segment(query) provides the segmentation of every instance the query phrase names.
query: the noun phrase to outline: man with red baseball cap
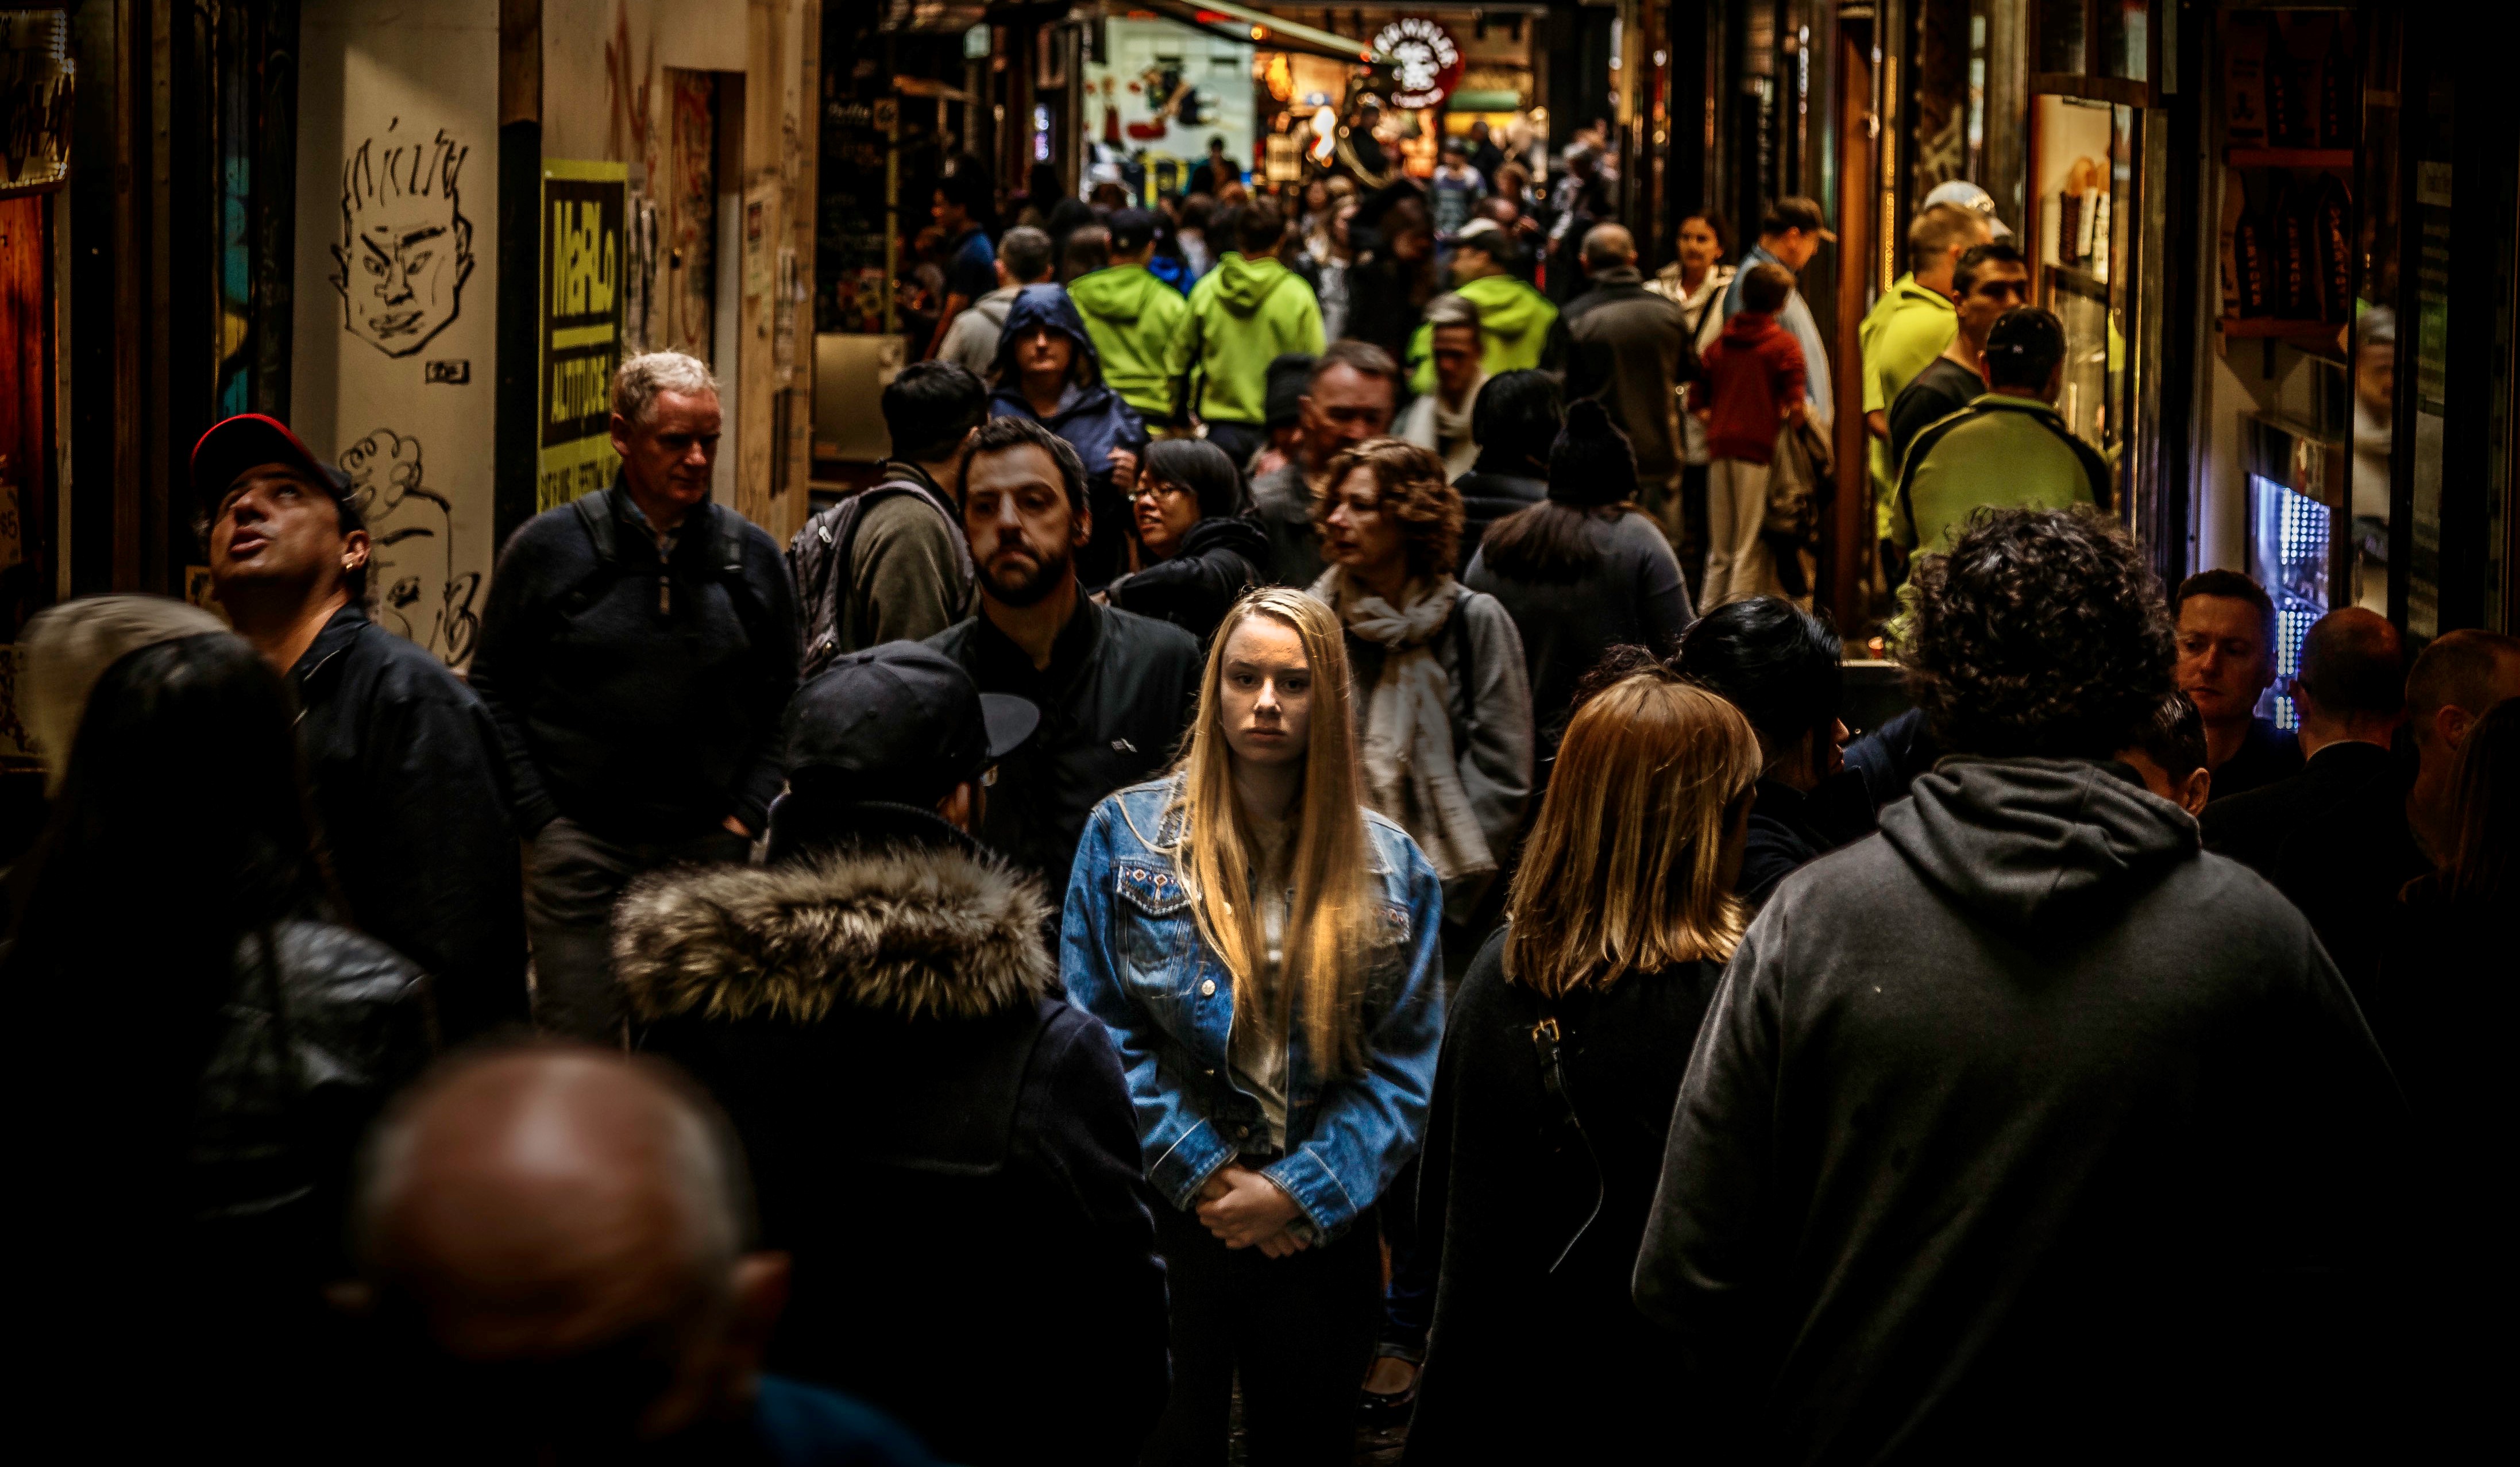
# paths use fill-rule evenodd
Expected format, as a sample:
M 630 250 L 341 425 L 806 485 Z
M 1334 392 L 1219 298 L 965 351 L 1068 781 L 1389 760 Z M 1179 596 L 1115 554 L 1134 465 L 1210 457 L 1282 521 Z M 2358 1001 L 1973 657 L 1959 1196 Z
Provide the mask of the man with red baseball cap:
M 303 711 L 298 726 L 308 778 L 349 920 L 418 962 L 432 978 L 442 1037 L 454 1042 L 527 1018 L 525 944 L 517 843 L 500 781 L 497 733 L 478 697 L 428 651 L 374 624 L 367 610 L 368 533 L 351 480 L 272 417 L 245 413 L 217 422 L 198 441 L 191 458 L 214 593 L 240 634 L 291 684 Z

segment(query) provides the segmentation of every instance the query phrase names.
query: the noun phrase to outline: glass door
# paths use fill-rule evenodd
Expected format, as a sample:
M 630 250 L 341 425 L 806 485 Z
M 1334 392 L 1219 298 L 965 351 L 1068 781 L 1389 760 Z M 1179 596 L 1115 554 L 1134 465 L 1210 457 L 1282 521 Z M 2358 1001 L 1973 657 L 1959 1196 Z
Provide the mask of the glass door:
M 2140 109 L 2074 96 L 2041 95 L 2036 100 L 2033 177 L 2038 301 L 2060 317 L 2068 350 L 2057 409 L 2072 432 L 2101 451 L 2118 472 L 2120 515 L 2125 514 L 2123 467 L 2130 429 L 2126 336 L 2135 272 L 2131 248 L 2133 223 L 2138 216 L 2136 159 L 2140 156 L 2137 134 Z

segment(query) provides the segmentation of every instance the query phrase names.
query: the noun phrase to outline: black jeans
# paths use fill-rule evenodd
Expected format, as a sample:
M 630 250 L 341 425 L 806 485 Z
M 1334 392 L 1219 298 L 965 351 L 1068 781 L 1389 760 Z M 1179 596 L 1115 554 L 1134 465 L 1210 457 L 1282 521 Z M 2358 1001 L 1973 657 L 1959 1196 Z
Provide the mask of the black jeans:
M 611 917 L 618 896 L 635 876 L 666 866 L 742 863 L 748 858 L 749 841 L 724 828 L 678 840 L 622 842 L 597 835 L 563 817 L 553 820 L 530 843 L 525 908 L 534 966 L 534 1018 L 539 1028 L 555 1034 L 601 1043 L 617 1043 L 623 1012 L 611 973 Z
M 1250 1467 L 1342 1467 L 1352 1457 L 1358 1392 L 1371 1361 L 1380 1311 L 1379 1229 L 1370 1210 L 1338 1239 L 1284 1259 L 1269 1259 L 1257 1249 L 1228 1250 L 1192 1215 L 1159 1204 L 1154 1210 L 1169 1290 L 1172 1389 L 1163 1414 L 1140 1460 L 1147 1467 L 1218 1467 L 1226 1461 L 1232 1390 L 1238 1369 Z

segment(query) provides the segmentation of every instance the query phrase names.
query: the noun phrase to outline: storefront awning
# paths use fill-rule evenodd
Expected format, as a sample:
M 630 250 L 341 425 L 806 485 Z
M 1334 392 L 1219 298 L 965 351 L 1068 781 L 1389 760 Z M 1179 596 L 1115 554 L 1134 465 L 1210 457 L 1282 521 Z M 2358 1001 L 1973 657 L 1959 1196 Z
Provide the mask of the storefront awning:
M 1130 0 L 1131 8 L 1144 7 L 1204 28 L 1271 49 L 1303 52 L 1362 66 L 1390 61 L 1368 44 L 1224 0 Z

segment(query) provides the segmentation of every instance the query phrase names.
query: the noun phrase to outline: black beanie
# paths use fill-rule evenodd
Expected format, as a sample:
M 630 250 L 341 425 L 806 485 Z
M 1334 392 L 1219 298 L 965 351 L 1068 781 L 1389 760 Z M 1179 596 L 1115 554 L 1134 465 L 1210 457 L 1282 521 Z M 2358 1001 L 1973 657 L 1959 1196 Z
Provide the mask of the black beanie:
M 1563 425 L 1550 452 L 1548 497 L 1554 502 L 1577 508 L 1598 508 L 1634 500 L 1638 493 L 1636 459 L 1629 437 L 1610 420 L 1607 410 L 1598 399 L 1580 398 L 1567 404 Z

